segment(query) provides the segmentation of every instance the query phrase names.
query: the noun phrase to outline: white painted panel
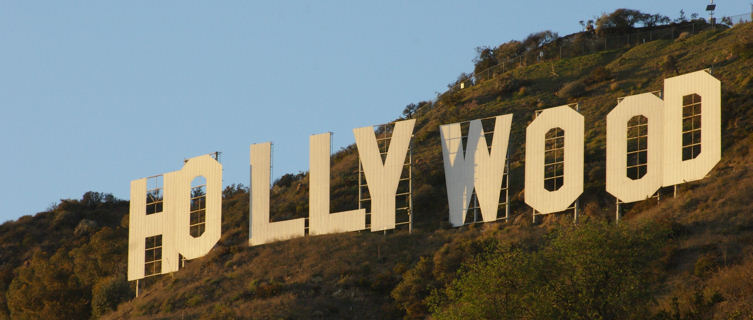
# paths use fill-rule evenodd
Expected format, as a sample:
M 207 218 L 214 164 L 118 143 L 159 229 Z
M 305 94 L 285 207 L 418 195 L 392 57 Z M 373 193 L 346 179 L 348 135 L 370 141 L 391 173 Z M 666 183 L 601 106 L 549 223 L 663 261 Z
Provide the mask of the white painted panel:
M 654 94 L 646 93 L 625 97 L 607 116 L 607 163 L 606 190 L 622 202 L 634 202 L 650 198 L 661 187 L 662 175 L 662 131 L 664 102 Z M 645 116 L 648 120 L 647 155 L 647 172 L 641 179 L 633 180 L 627 176 L 627 131 L 628 121 L 635 116 Z
M 222 165 L 209 154 L 187 160 L 178 177 L 171 182 L 172 186 L 166 184 L 168 190 L 177 190 L 175 202 L 178 206 L 176 210 L 176 237 L 178 252 L 188 259 L 194 259 L 205 255 L 211 250 L 220 238 L 221 234 L 222 182 Z M 206 180 L 206 195 L 205 230 L 203 234 L 195 238 L 190 235 L 190 218 L 191 184 L 197 176 L 203 176 Z
M 663 186 L 669 186 L 691 181 L 703 179 L 721 159 L 721 82 L 703 70 L 694 72 L 666 79 L 664 83 L 664 100 L 663 167 Z M 697 158 L 684 161 L 682 159 L 682 108 L 683 96 L 694 94 L 701 96 L 701 151 Z
M 179 253 L 188 259 L 198 258 L 209 252 L 219 239 L 221 230 L 222 166 L 208 154 L 188 160 L 181 170 L 163 174 L 163 212 L 146 215 L 146 178 L 131 181 L 129 221 L 129 239 L 128 280 L 144 279 L 145 255 L 145 238 L 162 234 L 161 263 L 161 275 L 179 270 Z M 205 234 L 197 238 L 191 237 L 189 232 L 190 214 L 190 180 L 199 175 L 205 176 L 207 182 Z
M 460 123 L 452 123 L 454 124 L 440 125 L 440 130 L 443 158 L 449 210 L 449 219 L 451 224 L 456 227 L 463 225 L 472 194 L 474 183 L 475 152 L 468 152 L 468 156 L 464 156 Z M 476 145 L 470 140 L 474 138 L 468 137 L 469 145 Z
M 584 117 L 567 105 L 551 108 L 542 111 L 526 129 L 525 198 L 525 202 L 540 213 L 545 214 L 566 210 L 580 195 L 583 191 L 584 137 Z M 549 130 L 558 127 L 564 130 L 564 179 L 563 186 L 555 191 L 549 191 L 544 188 L 545 136 Z
M 271 164 L 270 159 L 271 147 L 271 143 L 267 142 L 266 143 L 254 144 L 250 146 L 250 170 L 251 174 L 250 181 L 250 194 L 249 244 L 253 246 L 291 238 L 304 236 L 305 219 L 301 218 L 284 221 L 274 222 L 270 222 L 270 172 Z
M 395 199 L 400 177 L 403 169 L 413 130 L 415 119 L 395 122 L 393 131 L 390 141 L 386 161 L 382 161 L 373 127 L 361 127 L 353 130 L 359 154 L 359 158 L 363 167 L 371 199 L 371 231 L 381 231 L 395 228 Z
M 490 153 L 487 147 L 487 143 L 484 134 L 482 124 L 480 120 L 476 120 L 471 123 L 469 134 L 479 136 L 475 153 L 476 170 L 474 174 L 474 178 L 475 188 L 484 222 L 488 222 L 496 220 L 501 189 L 507 153 L 510 132 L 513 115 L 496 116 L 494 132 L 492 139 L 492 148 Z
M 179 178 L 181 171 L 174 171 L 163 174 L 164 187 L 163 194 L 163 212 L 167 214 L 161 228 L 163 229 L 162 244 L 162 274 L 178 271 L 180 262 L 177 248 L 176 237 L 176 215 L 181 214 L 176 211 L 178 205 L 176 195 L 179 191 L 170 186 L 175 184 L 171 182 Z
M 475 187 L 484 222 L 496 220 L 509 139 L 512 118 L 512 114 L 496 117 L 491 152 L 489 152 L 481 120 L 471 120 L 467 140 L 468 145 L 464 155 L 460 123 L 451 124 L 440 126 L 441 138 L 448 199 L 450 223 L 454 226 L 459 226 L 463 225 L 471 197 L 472 191 Z
M 128 281 L 145 278 L 145 238 L 160 235 L 162 235 L 163 242 L 162 253 L 162 273 L 166 273 L 173 272 L 178 270 L 178 254 L 173 240 L 173 214 L 168 211 L 163 207 L 163 212 L 146 215 L 146 178 L 131 181 L 130 195 L 129 226 L 128 267 Z
M 314 235 L 329 234 L 334 233 L 361 230 L 365 228 L 365 209 L 360 209 L 334 213 L 330 213 L 330 158 L 331 150 L 330 139 L 331 133 L 324 133 L 310 136 L 310 150 L 309 161 L 310 165 L 309 182 L 309 234 Z

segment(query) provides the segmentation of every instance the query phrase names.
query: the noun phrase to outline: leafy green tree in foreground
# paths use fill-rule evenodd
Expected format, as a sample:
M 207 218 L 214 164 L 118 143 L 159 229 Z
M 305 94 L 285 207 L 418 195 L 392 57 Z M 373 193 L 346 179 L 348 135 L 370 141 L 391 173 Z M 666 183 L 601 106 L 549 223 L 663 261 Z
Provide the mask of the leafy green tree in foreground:
M 619 319 L 644 318 L 648 317 L 646 304 L 651 302 L 657 278 L 657 267 L 669 234 L 668 229 L 655 225 L 646 225 L 638 227 L 616 226 L 600 223 L 588 223 L 583 225 L 562 228 L 554 232 L 550 239 L 537 250 L 527 251 L 512 247 L 503 247 L 490 254 L 478 256 L 475 262 L 464 265 L 457 280 L 443 290 L 434 291 L 428 300 L 430 308 L 437 319 L 502 319 Z

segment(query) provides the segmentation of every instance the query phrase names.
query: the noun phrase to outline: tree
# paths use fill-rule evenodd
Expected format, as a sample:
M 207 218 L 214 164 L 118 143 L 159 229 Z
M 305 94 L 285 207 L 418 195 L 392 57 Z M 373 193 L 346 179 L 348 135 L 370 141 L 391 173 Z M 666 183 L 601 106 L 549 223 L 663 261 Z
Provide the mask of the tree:
M 646 21 L 655 21 L 652 19 L 659 18 L 648 14 L 643 13 L 637 10 L 620 8 L 609 14 L 601 14 L 603 15 L 596 20 L 596 30 L 597 34 L 602 35 L 612 33 L 625 33 L 631 31 L 637 23 L 642 23 L 646 26 Z
M 512 40 L 502 44 L 494 50 L 495 57 L 498 63 L 503 63 L 506 61 L 516 57 L 523 53 L 525 50 L 525 48 L 521 42 L 516 40 Z
M 653 299 L 651 293 L 656 290 L 658 262 L 669 235 L 669 228 L 651 224 L 639 226 L 616 226 L 603 223 L 586 223 L 581 225 L 560 227 L 540 249 L 528 251 L 512 247 L 501 247 L 489 254 L 480 256 L 471 263 L 466 263 L 461 269 L 459 277 L 443 290 L 435 290 L 428 300 L 432 312 L 437 319 L 459 319 L 463 318 L 484 319 L 510 318 L 545 319 L 613 319 L 644 318 L 648 316 L 645 305 Z
M 532 285 L 526 273 L 535 272 L 537 268 L 544 268 L 524 252 L 519 249 L 507 247 L 490 256 L 477 258 L 474 262 L 463 267 L 460 271 L 462 275 L 459 279 L 446 289 L 445 296 L 436 291 L 429 297 L 428 302 L 437 319 L 517 319 L 526 318 L 525 305 L 534 303 L 535 293 L 521 290 Z
M 407 271 L 403 276 L 402 280 L 391 293 L 391 295 L 406 314 L 406 318 L 411 319 L 421 319 L 426 317 L 428 311 L 423 299 L 428 296 L 431 292 L 437 288 L 437 281 L 433 279 L 433 264 L 431 260 L 426 257 L 421 257 L 415 267 Z
M 409 119 L 412 118 L 416 111 L 418 107 L 418 105 L 414 103 L 409 103 L 404 109 L 402 113 L 402 114 L 405 119 Z
M 494 50 L 488 47 L 477 47 L 476 49 L 478 56 L 473 60 L 474 64 L 474 73 L 477 78 L 485 79 L 490 77 L 488 73 L 483 72 L 487 70 L 492 67 L 497 65 L 498 63 L 494 53 Z
M 19 268 L 17 277 L 11 282 L 7 294 L 7 301 L 11 318 L 62 319 L 85 319 L 89 317 L 90 311 L 89 301 L 91 293 L 75 274 L 71 260 L 65 253 L 66 250 L 62 249 L 48 259 L 43 253 L 36 253 L 29 263 Z
M 671 21 L 669 17 L 663 15 L 657 14 L 652 14 L 654 15 L 649 15 L 645 17 L 645 18 L 642 22 L 645 27 L 654 27 L 658 25 L 662 25 L 667 24 Z
M 108 277 L 101 280 L 94 286 L 92 294 L 92 315 L 97 317 L 101 316 L 110 311 L 116 309 L 118 304 L 133 297 L 133 292 L 126 279 L 124 274 L 120 274 L 120 275 Z
M 681 8 L 679 17 L 676 20 L 675 18 L 675 22 L 679 23 L 686 22 L 687 22 L 687 18 L 685 14 L 684 9 L 683 11 Z
M 478 256 L 484 256 L 497 250 L 497 241 L 493 239 L 479 239 L 471 241 L 465 240 L 456 241 L 446 244 L 431 257 L 421 257 L 416 266 L 404 273 L 401 281 L 390 294 L 405 313 L 405 319 L 425 319 L 428 315 L 428 309 L 427 298 L 448 285 L 455 279 L 459 267 L 468 259 L 473 259 Z M 443 300 L 444 294 L 433 297 L 435 304 Z
M 678 62 L 676 57 L 673 55 L 669 55 L 665 56 L 661 66 L 664 72 L 674 72 L 675 74 L 679 74 Z

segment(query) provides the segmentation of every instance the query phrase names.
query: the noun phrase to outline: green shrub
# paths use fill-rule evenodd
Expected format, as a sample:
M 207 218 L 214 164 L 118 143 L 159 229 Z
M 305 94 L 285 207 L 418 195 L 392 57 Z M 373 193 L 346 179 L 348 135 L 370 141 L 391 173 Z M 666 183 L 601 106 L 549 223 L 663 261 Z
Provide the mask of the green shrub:
M 584 83 L 588 85 L 602 82 L 611 79 L 612 77 L 610 70 L 602 66 L 598 66 L 590 72 L 588 76 L 584 79 Z
M 715 252 L 710 252 L 700 256 L 696 261 L 694 268 L 694 272 L 693 270 L 694 275 L 700 278 L 706 278 L 717 266 L 719 258 Z
M 261 298 L 266 298 L 275 296 L 281 293 L 284 285 L 280 282 L 275 280 L 270 281 L 266 281 L 258 284 L 254 291 L 254 296 Z
M 586 93 L 586 86 L 582 80 L 571 81 L 567 83 L 557 92 L 557 96 L 564 98 L 574 98 L 582 96 Z
M 733 46 L 733 51 L 743 59 L 748 59 L 753 57 L 753 36 L 749 35 L 739 37 Z
M 538 250 L 528 251 L 513 247 L 503 247 L 488 255 L 481 255 L 461 268 L 459 278 L 443 290 L 435 290 L 427 301 L 436 319 L 514 319 L 523 318 L 546 319 L 611 319 L 644 318 L 649 315 L 644 305 L 651 302 L 657 281 L 656 270 L 662 247 L 668 240 L 669 229 L 655 225 L 636 227 L 615 226 L 604 223 L 587 223 L 576 226 L 561 227 L 555 231 L 551 239 Z
M 95 284 L 92 294 L 92 314 L 97 317 L 101 316 L 110 311 L 116 309 L 118 304 L 133 298 L 133 292 L 126 280 L 124 275 L 106 277 Z
M 495 80 L 495 87 L 497 94 L 502 95 L 506 95 L 514 93 L 519 91 L 524 85 L 526 81 L 519 80 L 508 76 L 504 76 L 499 78 Z
M 676 57 L 672 55 L 666 55 L 663 60 L 661 64 L 661 69 L 666 73 L 670 73 L 674 72 L 675 74 L 679 74 L 678 62 Z

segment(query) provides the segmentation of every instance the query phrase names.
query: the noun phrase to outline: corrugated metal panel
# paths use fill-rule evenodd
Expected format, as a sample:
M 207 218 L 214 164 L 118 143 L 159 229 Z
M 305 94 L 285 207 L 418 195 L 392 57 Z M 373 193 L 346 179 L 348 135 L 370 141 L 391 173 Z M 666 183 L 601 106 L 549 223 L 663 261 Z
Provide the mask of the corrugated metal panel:
M 129 223 L 128 271 L 128 281 L 145 278 L 145 238 L 158 235 L 163 235 L 163 239 L 172 234 L 172 228 L 166 228 L 172 224 L 172 214 L 163 209 L 163 212 L 146 216 L 146 178 L 131 181 L 130 196 Z M 177 260 L 177 253 L 174 248 L 174 244 L 167 247 L 163 247 L 163 254 L 162 273 L 177 271 L 178 267 Z M 175 255 L 175 259 L 171 258 Z
M 478 136 L 477 143 L 475 161 L 477 165 L 474 175 L 474 180 L 476 192 L 484 222 L 488 222 L 496 220 L 499 201 L 507 153 L 509 137 L 513 115 L 509 114 L 507 115 L 497 116 L 495 120 L 495 125 L 491 154 L 487 148 L 487 143 L 484 134 L 481 121 L 477 119 L 471 123 L 469 135 Z
M 304 236 L 305 219 L 301 218 L 284 221 L 274 222 L 269 222 L 270 216 L 269 212 L 270 204 L 270 164 L 271 143 L 267 142 L 266 143 L 254 144 L 250 146 L 250 196 L 249 243 L 251 246 L 269 243 L 274 241 Z
M 176 239 L 178 252 L 188 259 L 194 259 L 205 255 L 211 250 L 220 238 L 221 234 L 222 180 L 222 165 L 209 155 L 205 155 L 188 160 L 180 172 L 170 184 L 166 178 L 166 190 L 177 190 L 177 198 L 175 202 L 178 206 L 176 210 Z M 205 232 L 196 238 L 190 235 L 190 220 L 191 184 L 194 178 L 202 176 L 206 179 L 206 195 Z
M 468 146 L 464 155 L 460 123 L 456 123 L 440 126 L 441 139 L 449 207 L 449 220 L 454 227 L 463 225 L 474 186 L 478 198 L 483 220 L 487 222 L 496 220 L 499 200 L 508 146 L 512 118 L 512 114 L 496 116 L 491 153 L 487 150 L 487 143 L 481 120 L 471 120 L 469 129 L 467 142 Z
M 626 97 L 607 115 L 607 137 L 606 190 L 623 202 L 632 202 L 644 200 L 650 197 L 661 187 L 662 177 L 662 134 L 664 102 L 654 94 L 645 93 Z M 639 115 L 646 117 L 648 121 L 647 154 L 647 172 L 641 179 L 633 180 L 627 176 L 627 129 L 629 119 Z
M 475 152 L 469 152 L 468 156 L 464 156 L 460 123 L 455 123 L 440 126 L 441 141 L 443 154 L 443 160 L 448 201 L 450 223 L 454 226 L 462 226 L 470 203 L 474 182 L 475 156 Z M 475 145 L 469 136 L 469 145 Z
M 674 77 L 665 79 L 664 86 L 664 102 L 663 165 L 663 186 L 669 186 L 685 182 L 703 179 L 721 159 L 721 82 L 703 70 Z M 697 94 L 701 96 L 702 109 L 701 114 L 701 151 L 697 158 L 684 161 L 682 159 L 682 104 L 683 96 Z
M 405 161 L 415 123 L 415 119 L 396 122 L 391 137 L 386 161 L 382 161 L 373 127 L 361 127 L 353 130 L 359 154 L 359 158 L 363 166 L 371 199 L 371 231 L 381 231 L 395 228 L 395 198 L 398 185 Z
M 131 181 L 129 222 L 128 280 L 134 280 L 144 278 L 145 254 L 145 238 L 162 234 L 161 263 L 161 274 L 177 271 L 179 267 L 179 253 L 189 259 L 200 257 L 209 252 L 219 239 L 221 230 L 221 209 L 222 169 L 221 165 L 209 155 L 189 159 L 182 169 L 164 174 L 163 195 L 163 212 L 146 215 L 146 178 Z M 191 182 L 193 178 L 200 175 L 207 179 L 206 212 L 206 226 L 204 234 L 197 238 L 191 237 L 189 226 L 190 220 Z
M 578 198 L 583 191 L 584 137 L 584 117 L 567 105 L 551 108 L 542 111 L 526 130 L 525 195 L 525 202 L 534 209 L 543 214 L 557 212 L 565 210 Z M 544 188 L 545 140 L 546 133 L 551 129 L 559 127 L 564 130 L 564 183 L 557 191 L 549 191 Z
M 361 230 L 365 229 L 365 209 L 359 209 L 334 213 L 330 213 L 330 150 L 331 152 L 330 139 L 331 133 L 324 133 L 310 136 L 310 150 L 309 161 L 310 165 L 309 182 L 309 234 L 314 235 L 318 235 Z

